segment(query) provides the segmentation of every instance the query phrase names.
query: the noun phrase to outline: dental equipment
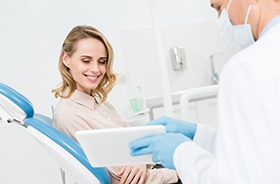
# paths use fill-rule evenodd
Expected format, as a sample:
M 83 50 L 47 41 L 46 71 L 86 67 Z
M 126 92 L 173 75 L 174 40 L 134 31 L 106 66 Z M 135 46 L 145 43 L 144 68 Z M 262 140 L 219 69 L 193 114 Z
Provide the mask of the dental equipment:
M 35 115 L 32 103 L 25 97 L 10 87 L 0 82 L 0 106 L 12 117 L 3 119 L 10 123 L 16 123 L 26 127 L 27 132 L 42 144 L 43 147 L 50 153 L 60 166 L 63 183 L 65 184 L 65 173 L 69 174 L 75 181 L 75 182 L 80 184 L 87 183 L 93 183 L 108 184 L 110 183 L 110 179 L 108 171 L 102 167 L 95 168 L 91 166 L 81 147 L 76 141 L 59 131 L 50 126 L 51 124 L 51 120 L 52 119 L 40 114 Z

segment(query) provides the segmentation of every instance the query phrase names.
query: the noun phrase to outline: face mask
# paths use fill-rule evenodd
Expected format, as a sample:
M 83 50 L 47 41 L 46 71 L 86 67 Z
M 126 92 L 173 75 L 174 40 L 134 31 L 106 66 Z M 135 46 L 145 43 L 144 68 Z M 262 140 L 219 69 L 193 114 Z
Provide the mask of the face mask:
M 251 8 L 251 3 L 247 11 L 245 20 L 245 24 L 237 25 L 232 25 L 227 11 L 231 3 L 231 0 L 228 5 L 227 9 L 223 9 L 220 16 L 217 21 L 217 25 L 221 36 L 229 43 L 231 43 L 235 44 L 241 48 L 242 49 L 250 45 L 255 42 L 254 38 L 253 37 L 251 28 L 250 24 L 247 24 L 248 16 L 250 12 Z

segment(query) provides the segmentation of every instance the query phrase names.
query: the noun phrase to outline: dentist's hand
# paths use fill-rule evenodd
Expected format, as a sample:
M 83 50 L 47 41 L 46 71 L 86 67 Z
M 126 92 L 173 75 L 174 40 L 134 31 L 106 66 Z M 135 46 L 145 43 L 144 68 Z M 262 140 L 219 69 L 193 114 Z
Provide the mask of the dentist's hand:
M 177 147 L 177 146 L 186 141 L 191 141 L 190 139 L 182 134 L 178 133 L 167 133 L 165 134 L 159 134 L 152 136 L 146 136 L 148 137 L 141 138 L 130 143 L 129 147 L 130 147 L 132 156 L 136 156 L 149 154 L 153 154 L 153 159 L 154 163 L 161 162 L 163 166 L 171 169 L 175 169 L 173 159 L 173 155 Z
M 148 123 L 145 125 L 164 125 L 167 133 L 180 133 L 190 138 L 191 139 L 193 139 L 196 132 L 196 127 L 198 126 L 194 123 L 187 122 L 185 121 L 172 118 L 166 116 L 162 116 L 164 117 L 159 118 Z

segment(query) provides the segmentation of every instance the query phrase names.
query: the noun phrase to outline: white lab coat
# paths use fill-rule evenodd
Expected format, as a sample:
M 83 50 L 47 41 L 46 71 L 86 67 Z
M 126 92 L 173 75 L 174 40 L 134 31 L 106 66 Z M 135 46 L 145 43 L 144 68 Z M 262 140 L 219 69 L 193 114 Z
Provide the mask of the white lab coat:
M 273 184 L 280 184 L 280 22 L 266 32 L 256 43 L 241 51 L 230 59 L 222 71 L 219 89 L 218 100 L 218 134 L 215 142 L 213 137 L 215 135 L 214 131 L 205 131 L 205 127 L 198 125 L 196 134 L 193 142 L 186 142 L 178 146 L 174 154 L 174 164 L 183 182 L 187 184 L 262 184 L 266 183 Z

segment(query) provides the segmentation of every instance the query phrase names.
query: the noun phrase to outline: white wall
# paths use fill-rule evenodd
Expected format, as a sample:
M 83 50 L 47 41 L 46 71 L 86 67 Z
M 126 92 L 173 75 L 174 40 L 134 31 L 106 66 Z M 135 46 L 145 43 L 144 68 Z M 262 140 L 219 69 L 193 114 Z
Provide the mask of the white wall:
M 1 24 L 0 35 L 1 60 L 0 65 L 0 81 L 5 83 L 13 87 L 28 97 L 33 103 L 37 111 L 47 115 L 51 115 L 51 105 L 55 106 L 57 102 L 50 90 L 61 81 L 57 67 L 57 63 L 62 42 L 69 31 L 75 26 L 81 24 L 85 24 L 92 25 L 98 28 L 105 34 L 112 44 L 116 54 L 114 68 L 116 72 L 126 75 L 126 83 L 118 84 L 116 86 L 110 95 L 109 100 L 119 110 L 121 114 L 126 114 L 129 109 L 128 99 L 130 87 L 133 83 L 148 83 L 148 81 L 136 81 L 130 80 L 129 76 L 136 76 L 137 71 L 127 69 L 125 54 L 122 37 L 123 31 L 131 29 L 152 28 L 149 0 L 120 0 L 116 1 L 110 0 L 99 1 L 93 0 L 82 0 L 78 1 L 72 0 L 15 0 L 3 2 L 0 8 L 0 20 Z M 169 25 L 215 19 L 216 15 L 215 11 L 210 8 L 208 1 L 186 0 L 162 0 L 158 2 L 158 10 L 161 25 Z M 211 42 L 215 48 L 215 41 L 211 39 L 210 33 L 205 39 L 209 38 L 211 40 L 200 40 L 200 43 Z M 150 58 L 140 61 L 146 66 L 155 61 Z M 161 88 L 160 83 L 156 86 L 152 86 L 143 90 L 147 92 L 153 87 Z M 177 90 L 177 84 L 173 83 L 174 89 L 171 90 Z M 140 55 L 134 55 L 136 59 Z M 136 60 L 128 62 L 139 62 Z M 170 76 L 175 76 L 171 72 Z M 192 83 L 197 83 L 194 79 Z
M 138 1 L 120 0 L 116 1 L 110 0 L 101 1 L 83 0 L 78 1 L 70 0 L 15 0 L 2 3 L 0 10 L 0 20 L 1 24 L 0 35 L 1 60 L 0 65 L 0 81 L 5 83 L 13 87 L 28 97 L 33 103 L 36 110 L 47 115 L 51 115 L 51 105 L 55 105 L 57 101 L 55 100 L 51 91 L 61 80 L 58 72 L 57 65 L 60 49 L 64 39 L 68 33 L 74 26 L 82 24 L 92 25 L 98 28 L 105 34 L 112 44 L 116 53 L 115 68 L 116 72 L 125 73 L 121 48 L 120 31 L 124 27 L 150 24 L 148 5 L 148 1 L 136 0 Z

